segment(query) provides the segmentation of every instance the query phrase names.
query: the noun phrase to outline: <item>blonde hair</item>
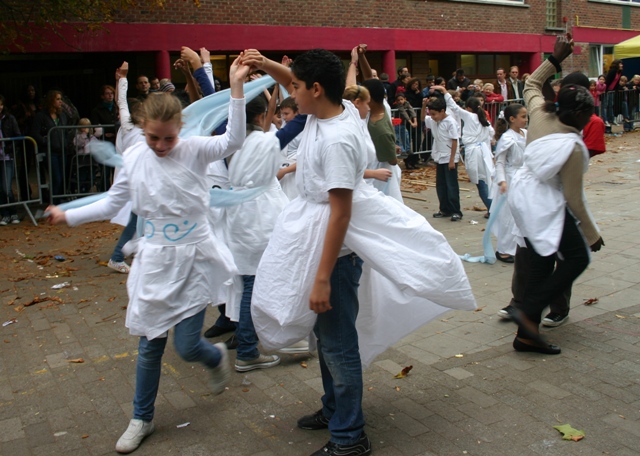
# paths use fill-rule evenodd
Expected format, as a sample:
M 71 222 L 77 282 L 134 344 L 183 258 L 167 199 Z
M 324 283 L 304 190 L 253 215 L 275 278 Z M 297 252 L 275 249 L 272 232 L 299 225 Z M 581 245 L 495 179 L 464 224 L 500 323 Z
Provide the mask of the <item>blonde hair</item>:
M 476 79 L 473 81 L 473 85 L 478 86 L 483 86 L 483 84 L 484 84 L 482 79 Z
M 624 76 L 624 75 L 620 77 L 620 81 L 623 82 L 628 82 L 628 80 L 627 76 Z
M 82 118 L 78 120 L 78 125 L 91 125 L 91 123 L 90 119 L 86 118 Z
M 369 91 L 366 87 L 358 85 L 351 85 L 346 87 L 343 94 L 343 98 L 351 101 L 355 101 L 357 99 L 363 101 L 367 100 L 371 98 Z
M 182 123 L 182 105 L 179 99 L 169 93 L 164 93 L 149 97 L 142 103 L 140 113 L 143 121 L 152 120 L 156 120 L 162 122 L 175 122 L 181 125 Z
M 489 90 L 493 91 L 494 89 L 494 85 L 490 83 L 487 83 L 483 85 L 482 90 L 483 91 Z

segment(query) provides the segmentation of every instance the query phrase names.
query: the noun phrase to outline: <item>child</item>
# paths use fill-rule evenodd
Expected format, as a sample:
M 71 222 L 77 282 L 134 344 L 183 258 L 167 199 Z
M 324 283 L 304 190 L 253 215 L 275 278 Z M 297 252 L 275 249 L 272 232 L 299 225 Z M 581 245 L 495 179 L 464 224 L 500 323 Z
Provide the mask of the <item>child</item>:
M 278 172 L 277 177 L 284 192 L 291 201 L 299 195 L 295 184 L 296 158 L 297 151 L 300 141 L 300 136 L 298 135 L 282 150 L 283 158 L 280 170 Z M 294 99 L 288 96 L 280 105 L 280 110 L 283 128 L 288 123 L 292 121 L 298 113 L 298 108 Z
M 286 87 L 291 87 L 301 113 L 309 114 L 298 151 L 297 182 L 301 195 L 286 207 L 279 219 L 257 272 L 252 307 L 254 322 L 263 345 L 283 346 L 305 335 L 312 327 L 318 339 L 318 350 L 324 390 L 322 409 L 299 420 L 298 427 L 309 430 L 330 429 L 331 440 L 313 455 L 344 454 L 355 456 L 371 454 L 371 444 L 364 431 L 362 363 L 370 364 L 372 357 L 361 358 L 361 350 L 374 356 L 400 337 L 424 324 L 425 309 L 431 307 L 433 313 L 429 319 L 442 313 L 425 297 L 429 295 L 436 301 L 466 308 L 474 307 L 461 262 L 440 234 L 432 230 L 423 218 L 400 203 L 365 184 L 362 179 L 366 166 L 366 146 L 359 114 L 351 102 L 341 99 L 345 88 L 344 68 L 339 58 L 328 51 L 316 49 L 297 56 L 291 70 L 263 57 L 257 50 L 245 51 L 244 63 L 263 69 Z M 359 302 L 358 289 L 363 263 L 362 254 L 369 267 L 381 272 L 382 292 Z M 399 312 L 392 304 L 416 298 L 421 304 L 407 312 Z M 372 317 L 356 329 L 356 318 L 367 312 Z M 404 289 L 411 289 L 411 296 L 400 299 Z M 405 255 L 413 261 L 395 261 Z M 371 315 L 373 308 L 381 313 Z
M 494 134 L 493 128 L 488 121 L 479 101 L 476 97 L 469 98 L 465 109 L 461 108 L 445 90 L 443 86 L 439 88 L 445 93 L 445 101 L 450 112 L 457 114 L 464 125 L 462 140 L 465 146 L 465 156 L 464 161 L 466 170 L 472 183 L 476 184 L 480 196 L 488 211 L 491 207 L 491 200 L 488 195 L 491 187 L 491 177 L 494 171 L 493 159 L 490 148 L 490 141 Z
M 596 107 L 597 106 L 596 110 L 598 115 L 603 116 L 604 114 L 602 104 L 607 90 L 606 81 L 606 76 L 601 74 L 598 78 L 596 85 L 596 92 L 597 96 L 596 103 L 597 101 Z
M 495 181 L 501 195 L 506 193 L 510 182 L 516 170 L 522 166 L 527 134 L 525 127 L 527 123 L 527 110 L 523 105 L 515 103 L 506 107 L 496 124 L 496 132 L 495 136 L 497 141 L 495 159 Z M 503 204 L 493 231 L 497 239 L 496 259 L 506 263 L 513 263 L 517 245 L 517 239 L 513 232 L 515 222 L 507 204 Z M 508 317 L 508 310 L 501 309 L 498 314 L 503 317 Z
M 174 344 L 181 357 L 189 362 L 202 362 L 211 372 L 210 386 L 214 395 L 222 393 L 230 377 L 229 361 L 226 347 L 222 343 L 211 345 L 200 337 L 206 307 L 211 303 L 218 287 L 237 274 L 230 252 L 213 238 L 205 215 L 209 204 L 209 190 L 205 182 L 206 164 L 232 154 L 243 145 L 245 127 L 243 81 L 250 68 L 240 64 L 240 55 L 230 67 L 231 98 L 227 131 L 223 136 L 178 139 L 182 123 L 182 106 L 178 99 L 167 93 L 148 97 L 143 104 L 145 142 L 131 147 L 124 156 L 124 164 L 106 198 L 87 206 L 65 212 L 54 206 L 48 208 L 51 224 L 67 223 L 71 226 L 112 217 L 131 199 L 134 213 L 145 218 L 145 236 L 140 238 L 136 246 L 137 253 L 127 283 L 130 300 L 127 310 L 126 324 L 132 334 L 140 337 L 133 416 L 128 428 L 116 444 L 116 452 L 127 453 L 134 451 L 155 428 L 153 418 L 168 330 L 174 328 Z
M 86 127 L 77 129 L 75 137 L 73 139 L 76 155 L 71 163 L 72 168 L 71 170 L 72 176 L 76 176 L 77 183 L 79 184 L 76 190 L 80 193 L 86 193 L 90 192 L 93 186 L 100 189 L 100 165 L 94 163 L 86 147 L 91 142 L 102 136 L 102 129 L 99 127 L 95 129 Z M 90 119 L 86 118 L 81 118 L 78 122 L 78 126 L 91 125 Z
M 455 120 L 446 113 L 446 104 L 444 99 L 432 98 L 427 105 L 429 114 L 425 117 L 426 128 L 431 130 L 434 139 L 433 143 L 432 156 L 437 165 L 436 176 L 436 189 L 439 202 L 439 211 L 433 214 L 434 218 L 450 217 L 452 221 L 459 221 L 463 217 L 460 207 L 459 189 L 457 168 L 460 156 L 458 146 L 459 130 Z
M 395 105 L 397 109 L 397 113 L 396 117 L 402 119 L 402 123 L 395 126 L 396 139 L 396 143 L 401 149 L 401 153 L 410 154 L 413 158 L 409 129 L 417 128 L 417 124 L 415 111 L 412 106 L 408 103 L 404 92 L 396 93 L 395 100 L 396 100 Z M 407 164 L 407 169 L 413 169 L 417 168 L 416 162 L 418 157 L 415 154 L 415 159 L 409 159 L 405 161 Z
M 624 75 L 620 77 L 619 85 L 620 83 L 620 95 L 619 99 L 621 100 L 621 112 L 623 116 L 623 120 L 625 124 L 624 127 L 625 131 L 629 130 L 628 123 L 630 122 L 629 118 L 628 97 L 628 93 L 629 89 L 627 85 L 628 81 L 628 77 Z

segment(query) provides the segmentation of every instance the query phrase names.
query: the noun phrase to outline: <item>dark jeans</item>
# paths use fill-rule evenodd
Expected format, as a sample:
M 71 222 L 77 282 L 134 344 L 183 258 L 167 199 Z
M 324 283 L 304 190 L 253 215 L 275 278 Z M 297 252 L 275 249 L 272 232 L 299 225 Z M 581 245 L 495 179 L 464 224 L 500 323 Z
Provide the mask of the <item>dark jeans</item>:
M 242 295 L 239 320 L 236 327 L 236 337 L 238 342 L 237 351 L 237 359 L 248 361 L 258 358 L 260 354 L 257 347 L 258 343 L 258 339 L 251 316 L 251 301 L 253 288 L 255 280 L 255 275 L 243 275 L 242 277 L 244 286 Z
M 319 314 L 313 331 L 318 339 L 318 351 L 324 391 L 322 398 L 323 407 L 322 414 L 329 419 L 329 430 L 331 434 L 331 441 L 340 444 L 348 444 L 355 443 L 361 435 L 365 424 L 362 408 L 363 382 L 361 361 L 359 351 L 358 336 L 355 324 L 359 309 L 358 292 L 359 281 L 362 273 L 362 261 L 355 253 L 338 258 L 330 279 L 331 292 L 330 297 L 331 310 Z
M 560 294 L 571 285 L 576 278 L 586 269 L 590 261 L 587 244 L 577 226 L 575 218 L 566 210 L 563 230 L 558 251 L 563 256 L 563 260 L 556 266 L 556 254 L 540 256 L 526 237 L 525 239 L 529 252 L 529 264 L 528 277 L 524 301 L 520 307 L 527 317 L 535 324 L 540 324 L 542 317 L 542 312 L 549 304 L 552 299 Z M 522 333 L 520 327 L 518 333 Z
M 0 205 L 11 204 L 15 202 L 14 194 L 12 188 L 12 184 L 14 176 L 14 160 L 4 160 L 0 162 Z M 7 207 L 2 209 L 2 216 L 9 216 L 17 213 L 15 207 Z
M 136 231 L 137 225 L 137 221 L 138 217 L 135 213 L 131 212 L 129 221 L 126 227 L 124 228 L 111 256 L 111 260 L 115 262 L 120 262 L 124 261 L 124 255 L 122 249 L 127 242 L 132 239 Z
M 489 198 L 489 190 L 488 186 L 485 181 L 481 180 L 479 180 L 477 186 L 478 191 L 480 197 L 488 211 L 490 210 L 492 202 L 492 199 Z
M 226 304 L 222 304 L 217 307 L 220 315 L 218 317 L 214 325 L 221 328 L 230 330 L 235 331 L 236 327 L 236 323 L 234 322 L 226 316 Z
M 447 163 L 443 164 L 437 164 L 436 173 L 436 189 L 439 202 L 439 209 L 441 213 L 448 215 L 458 214 L 461 215 L 458 178 L 458 165 L 456 162 L 454 170 L 450 170 Z

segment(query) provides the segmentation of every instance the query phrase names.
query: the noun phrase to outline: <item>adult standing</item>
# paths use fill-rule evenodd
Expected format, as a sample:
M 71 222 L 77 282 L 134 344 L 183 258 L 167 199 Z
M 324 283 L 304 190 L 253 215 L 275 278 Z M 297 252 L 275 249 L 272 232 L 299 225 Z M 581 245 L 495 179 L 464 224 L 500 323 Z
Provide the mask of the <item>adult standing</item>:
M 514 99 L 522 99 L 523 97 L 524 86 L 524 82 L 518 79 L 519 74 L 519 70 L 518 66 L 511 66 L 508 81 L 511 85 L 513 90 L 513 95 Z
M 560 64 L 572 51 L 573 42 L 568 35 L 558 37 L 552 56 L 537 69 L 528 80 L 524 93 L 530 116 L 528 140 L 523 166 L 515 174 L 509 195 L 509 206 L 527 247 L 528 257 L 524 259 L 529 269 L 524 301 L 513 315 L 519 326 L 513 345 L 515 350 L 559 355 L 561 347 L 549 344 L 539 336 L 541 313 L 551 299 L 564 291 L 589 265 L 588 247 L 595 252 L 604 244 L 585 202 L 582 174 L 588 169 L 588 153 L 579 132 L 587 125 L 594 110 L 594 101 L 588 90 L 581 86 L 572 84 L 562 88 L 559 94 L 557 104 L 545 101 L 542 92 L 543 82 L 553 74 L 561 71 Z M 563 261 L 554 269 L 557 255 L 562 255 Z M 524 258 L 516 257 L 516 263 Z
M 51 90 L 46 93 L 43 109 L 36 114 L 32 128 L 31 135 L 39 146 L 40 152 L 47 153 L 50 161 L 51 169 L 51 174 L 49 177 L 49 189 L 51 193 L 50 199 L 64 194 L 64 158 L 65 148 L 68 138 L 67 134 L 68 130 L 62 129 L 57 129 L 49 135 L 49 132 L 55 127 L 57 127 L 69 125 L 68 118 L 62 109 L 63 103 L 62 92 L 55 90 Z
M 399 86 L 403 85 L 402 81 L 405 76 L 410 76 L 409 69 L 405 66 L 398 68 L 397 73 L 397 77 L 395 81 L 391 83 L 387 89 L 387 98 L 390 105 L 393 105 L 395 102 L 395 98 L 396 92 Z
M 514 99 L 514 91 L 511 82 L 507 80 L 505 70 L 502 68 L 498 68 L 496 74 L 497 79 L 494 85 L 494 93 L 499 94 L 506 100 L 510 100 Z
M 12 113 L 16 118 L 20 132 L 24 134 L 30 134 L 36 114 L 40 109 L 39 97 L 35 87 L 31 84 L 27 84 L 20 93 L 18 102 L 12 108 Z M 16 161 L 16 177 L 18 185 L 20 200 L 31 200 L 31 188 L 29 184 L 29 171 L 36 166 L 35 151 L 32 141 L 25 142 L 26 152 L 26 157 L 22 154 L 18 154 L 14 157 Z
M 139 75 L 136 80 L 136 88 L 137 92 L 136 97 L 142 101 L 146 99 L 149 94 L 150 88 L 150 83 L 148 77 L 145 75 Z
M 115 90 L 113 86 L 109 85 L 103 85 L 101 88 L 101 102 L 93 108 L 90 118 L 93 125 L 114 125 L 103 128 L 104 135 L 104 139 L 115 145 L 116 136 L 120 125 L 119 121 L 118 108 L 115 102 Z

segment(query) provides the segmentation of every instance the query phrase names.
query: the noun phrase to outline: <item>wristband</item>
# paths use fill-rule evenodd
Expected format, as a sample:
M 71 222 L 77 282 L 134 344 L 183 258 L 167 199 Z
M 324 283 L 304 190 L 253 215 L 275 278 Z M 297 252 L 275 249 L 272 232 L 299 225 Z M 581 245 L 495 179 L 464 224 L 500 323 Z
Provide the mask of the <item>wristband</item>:
M 350 62 L 350 65 L 353 65 L 357 67 L 358 66 L 358 62 L 352 62 L 354 61 Z
M 548 59 L 549 62 L 553 64 L 555 68 L 557 73 L 561 73 L 562 71 L 560 64 L 560 62 L 552 55 L 550 55 Z

